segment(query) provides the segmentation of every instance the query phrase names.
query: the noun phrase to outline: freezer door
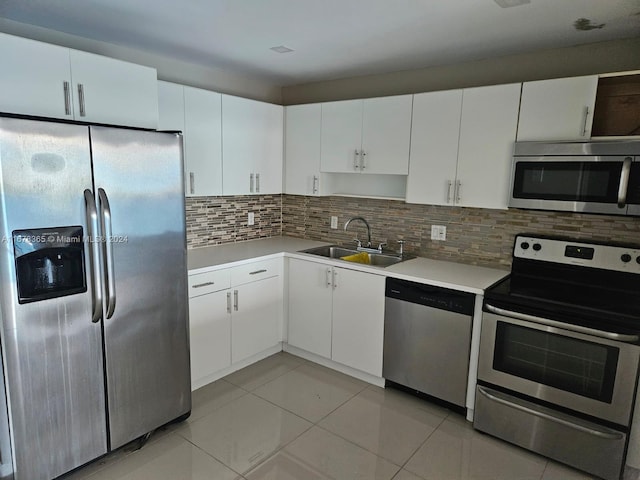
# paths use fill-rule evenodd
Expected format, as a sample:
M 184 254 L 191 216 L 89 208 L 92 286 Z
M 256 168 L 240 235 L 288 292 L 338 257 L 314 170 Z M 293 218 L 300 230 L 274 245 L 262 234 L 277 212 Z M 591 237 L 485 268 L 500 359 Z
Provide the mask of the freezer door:
M 86 291 L 19 304 L 16 277 L 13 231 L 42 228 L 57 231 L 55 227 L 80 226 L 87 233 L 86 208 L 83 190 L 92 188 L 91 165 L 88 128 L 84 126 L 10 118 L 0 118 L 0 237 L 0 294 L 2 357 L 14 459 L 16 480 L 49 480 L 106 453 L 107 444 L 101 324 L 92 322 L 92 286 L 89 273 L 85 267 Z M 89 265 L 88 244 L 83 246 L 84 266 Z M 19 241 L 29 242 L 28 235 Z M 55 275 L 54 268 L 48 274 Z
M 90 127 L 95 187 L 104 237 L 105 304 L 104 319 L 107 390 L 111 450 L 116 448 L 190 411 L 191 407 L 187 315 L 185 218 L 182 173 L 181 137 L 173 134 L 99 127 Z

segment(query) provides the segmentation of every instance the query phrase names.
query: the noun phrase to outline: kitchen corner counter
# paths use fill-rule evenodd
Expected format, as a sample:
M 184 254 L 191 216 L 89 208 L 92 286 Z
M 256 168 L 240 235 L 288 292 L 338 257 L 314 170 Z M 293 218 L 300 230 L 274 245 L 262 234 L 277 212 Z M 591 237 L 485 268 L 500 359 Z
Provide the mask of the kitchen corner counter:
M 418 257 L 389 267 L 384 269 L 387 276 L 412 281 L 421 281 L 442 287 L 465 291 L 477 294 L 483 294 L 486 289 L 508 275 L 510 271 L 497 269 Z
M 190 274 L 212 269 L 210 268 L 225 264 L 236 263 L 244 261 L 250 261 L 256 258 L 287 253 L 294 253 L 306 249 L 327 245 L 327 242 L 316 241 L 282 236 L 284 237 L 273 237 L 197 248 L 187 250 L 188 268 Z
M 188 250 L 188 269 L 190 274 L 201 273 L 222 265 L 227 266 L 251 262 L 260 257 L 279 256 L 285 255 L 301 259 L 320 261 L 333 265 L 401 279 L 469 292 L 482 295 L 487 288 L 508 275 L 509 271 L 418 257 L 386 268 L 375 267 L 319 257 L 299 252 L 302 250 L 330 244 L 325 242 L 282 236 L 197 248 Z

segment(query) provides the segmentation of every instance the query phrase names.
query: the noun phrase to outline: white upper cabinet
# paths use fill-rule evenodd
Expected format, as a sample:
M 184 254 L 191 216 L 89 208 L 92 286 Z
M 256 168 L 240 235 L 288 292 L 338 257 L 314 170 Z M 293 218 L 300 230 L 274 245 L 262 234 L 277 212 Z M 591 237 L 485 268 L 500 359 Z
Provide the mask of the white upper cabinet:
M 516 132 L 521 84 L 510 84 L 421 94 L 415 96 L 413 117 L 410 171 L 407 183 L 407 202 L 440 205 L 454 205 L 484 208 L 507 209 L 508 194 L 513 148 Z
M 519 141 L 530 140 L 534 141 L 549 140 L 581 140 L 590 138 L 598 80 L 598 76 L 588 76 L 528 82 L 523 83 L 517 139 Z
M 305 195 L 319 195 L 321 177 L 320 172 L 321 114 L 321 104 L 305 104 L 285 107 L 285 145 L 284 149 L 285 163 L 285 173 L 284 192 L 288 194 Z
M 70 50 L 70 56 L 75 119 L 90 122 L 132 126 L 155 129 L 158 123 L 158 108 L 157 75 L 155 69 L 76 50 Z
M 223 195 L 272 194 L 282 193 L 283 147 L 283 110 L 282 106 L 222 94 L 222 109 L 223 181 Z
M 412 103 L 413 95 L 404 95 L 405 96 L 383 97 L 364 100 L 363 105 L 361 171 L 365 173 L 407 175 L 409 161 Z
M 322 104 L 321 139 L 321 171 L 337 173 L 352 173 L 360 171 L 360 156 L 362 137 L 362 118 L 363 100 L 349 100 L 347 101 L 330 102 Z
M 201 89 L 184 86 L 184 143 L 186 192 L 188 196 L 216 196 L 222 194 L 222 147 L 221 114 L 221 94 Z
M 184 102 L 184 87 L 178 84 L 162 81 L 158 81 L 158 130 L 163 131 L 179 131 L 184 132 L 185 119 Z
M 414 95 L 410 159 L 406 198 L 407 203 L 442 205 L 451 204 L 457 167 L 458 147 L 463 90 L 451 90 L 450 91 L 432 92 Z
M 0 63 L 2 67 L 0 86 L 6 94 L 0 99 L 0 111 L 10 113 L 156 129 L 158 120 L 157 78 L 155 69 L 71 49 L 4 34 L 0 34 Z
M 485 208 L 507 209 L 514 141 L 515 143 L 521 83 L 467 89 L 463 90 L 463 98 L 458 155 L 457 182 L 455 193 L 456 205 Z
M 408 171 L 411 119 L 412 95 L 322 103 L 321 150 L 321 171 L 335 173 L 358 173 L 407 175 Z
M 222 194 L 222 160 L 221 127 L 221 94 L 210 91 L 162 81 L 158 82 L 159 130 L 178 130 L 183 132 L 184 169 L 185 173 L 185 192 L 187 196 L 214 196 Z
M 3 93 L 0 97 L 0 111 L 7 113 L 73 119 L 73 108 L 71 94 L 71 75 L 69 59 L 69 49 L 0 33 L 0 63 L 2 70 L 0 77 L 0 89 Z

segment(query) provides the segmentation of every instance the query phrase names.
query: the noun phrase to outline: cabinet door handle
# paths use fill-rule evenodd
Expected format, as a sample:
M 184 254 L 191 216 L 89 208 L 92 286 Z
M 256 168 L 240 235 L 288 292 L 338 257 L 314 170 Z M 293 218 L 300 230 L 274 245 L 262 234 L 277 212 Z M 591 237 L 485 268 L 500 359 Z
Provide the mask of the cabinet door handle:
M 195 177 L 194 172 L 190 172 L 189 176 L 190 178 L 190 193 L 193 194 L 195 193 Z
M 248 273 L 251 275 L 253 275 L 262 273 L 266 273 L 267 271 L 267 269 L 261 269 Z
M 449 180 L 448 182 L 447 197 L 446 203 L 448 204 L 451 203 L 451 191 L 453 183 L 453 182 Z
M 250 193 L 254 193 L 254 175 L 252 172 L 250 175 Z
M 71 115 L 70 97 L 69 82 L 64 80 L 63 85 L 64 100 L 65 106 L 65 115 Z
M 360 168 L 362 172 L 366 167 L 365 160 L 365 158 L 367 154 L 364 150 L 361 150 Z
M 79 100 L 80 116 L 82 117 L 86 116 L 85 104 L 84 89 L 83 84 L 78 84 L 78 92 Z
M 313 177 L 313 181 L 312 192 L 313 194 L 317 194 L 318 192 L 318 178 L 315 174 Z
M 584 137 L 586 136 L 587 130 L 587 126 L 589 114 L 589 107 L 587 106 L 585 107 L 584 116 L 584 121 L 581 136 Z
M 234 310 L 237 311 L 238 311 L 238 307 L 239 303 L 238 298 L 238 290 L 234 290 L 233 295 L 234 293 Z
M 256 172 L 255 177 L 256 189 L 256 193 L 260 193 L 260 174 Z
M 206 282 L 199 284 L 193 285 L 192 289 L 193 288 L 201 288 L 206 286 L 210 286 L 216 284 L 212 281 L 208 281 L 210 282 Z
M 354 165 L 353 163 L 354 169 L 357 171 L 360 167 L 360 151 L 357 149 L 355 149 L 354 152 Z
M 335 270 L 333 270 L 333 289 L 335 290 L 337 287 L 337 278 L 338 272 Z
M 457 184 L 455 192 L 456 202 L 456 203 L 460 203 L 461 199 L 461 181 L 458 180 L 456 183 Z
M 227 292 L 227 313 L 231 313 L 231 292 Z
M 326 270 L 326 285 L 327 287 L 331 287 L 332 285 L 332 278 L 331 276 L 332 272 L 332 268 L 330 267 L 329 266 Z

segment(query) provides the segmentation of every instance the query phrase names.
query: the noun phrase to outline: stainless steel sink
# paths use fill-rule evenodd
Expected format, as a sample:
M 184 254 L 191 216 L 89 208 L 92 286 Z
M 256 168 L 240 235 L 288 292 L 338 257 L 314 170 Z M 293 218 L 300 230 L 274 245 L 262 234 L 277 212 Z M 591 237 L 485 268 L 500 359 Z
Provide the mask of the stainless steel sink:
M 346 261 L 354 261 L 342 258 L 362 253 L 364 253 L 356 249 L 337 245 L 326 246 L 318 247 L 301 251 L 301 253 L 306 253 L 334 259 L 340 259 Z M 414 256 L 404 255 L 402 257 L 395 255 L 391 255 L 383 253 L 366 253 L 369 257 L 369 264 L 373 266 L 386 267 L 399 263 L 410 258 L 415 258 Z M 356 263 L 363 263 L 361 262 L 353 262 Z

